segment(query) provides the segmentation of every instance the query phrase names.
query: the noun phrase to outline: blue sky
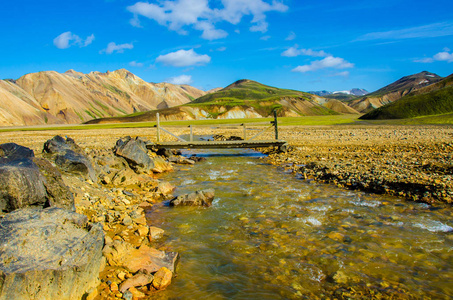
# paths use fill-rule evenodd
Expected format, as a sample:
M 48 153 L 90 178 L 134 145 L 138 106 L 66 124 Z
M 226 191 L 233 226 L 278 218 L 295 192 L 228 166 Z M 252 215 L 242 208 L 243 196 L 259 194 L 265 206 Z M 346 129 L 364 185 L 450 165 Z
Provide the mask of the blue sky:
M 149 82 L 185 83 L 203 89 L 226 86 L 239 79 L 252 79 L 268 85 L 305 91 L 314 90 L 344 90 L 356 87 L 374 91 L 404 76 L 426 70 L 444 77 L 453 73 L 453 1 L 442 0 L 433 2 L 413 0 L 350 1 L 248 0 L 163 0 L 159 1 L 97 0 L 58 1 L 54 0 L 14 0 L 3 6 L 0 21 L 1 45 L 0 78 L 18 78 L 27 73 L 51 70 L 62 72 L 72 69 L 85 73 L 96 71 L 102 72 L 125 68 Z

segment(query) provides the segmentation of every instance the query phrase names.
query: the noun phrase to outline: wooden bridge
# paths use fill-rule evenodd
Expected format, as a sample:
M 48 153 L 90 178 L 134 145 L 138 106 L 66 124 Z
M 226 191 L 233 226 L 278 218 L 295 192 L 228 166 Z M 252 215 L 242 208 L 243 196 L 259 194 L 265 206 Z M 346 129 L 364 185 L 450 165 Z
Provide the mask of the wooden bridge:
M 154 143 L 147 144 L 148 149 L 154 148 L 179 149 L 217 149 L 240 148 L 277 147 L 282 150 L 285 150 L 287 146 L 287 142 L 283 140 L 278 140 L 278 125 L 276 112 L 274 110 L 274 121 L 270 121 L 270 125 L 257 134 L 247 139 L 247 131 L 246 124 L 236 124 L 243 127 L 243 140 L 213 141 L 194 141 L 193 129 L 194 125 L 189 125 L 190 129 L 190 133 L 189 140 L 184 139 L 172 133 L 160 125 L 159 114 L 156 115 L 157 119 L 157 141 Z M 273 126 L 275 133 L 275 140 L 257 140 L 255 139 L 265 132 Z M 160 142 L 160 136 L 161 130 L 179 140 L 175 142 Z M 226 126 L 234 126 L 235 124 L 229 124 Z M 269 124 L 267 121 L 265 124 Z

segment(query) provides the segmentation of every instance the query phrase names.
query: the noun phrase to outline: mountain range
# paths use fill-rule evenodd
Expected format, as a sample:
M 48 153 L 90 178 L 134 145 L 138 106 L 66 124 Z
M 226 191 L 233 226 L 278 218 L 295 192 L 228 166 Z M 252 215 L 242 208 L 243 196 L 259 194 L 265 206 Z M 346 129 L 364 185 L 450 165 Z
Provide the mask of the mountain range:
M 88 122 L 91 124 L 95 123 L 114 122 L 135 122 L 155 120 L 158 111 L 162 120 L 181 120 L 204 119 L 212 118 L 219 119 L 246 118 L 258 118 L 272 116 L 273 110 L 277 109 L 279 116 L 327 115 L 340 113 L 324 105 L 325 99 L 319 97 L 311 94 L 299 91 L 285 89 L 281 89 L 269 86 L 250 80 L 245 79 L 239 80 L 224 88 L 205 95 L 186 104 L 157 111 L 151 111 L 121 118 L 96 119 Z M 347 109 L 346 105 L 340 103 L 339 106 L 343 106 Z
M 82 123 L 89 120 L 97 118 L 121 116 L 138 112 L 166 108 L 184 104 L 206 94 L 206 92 L 187 85 L 175 85 L 167 83 L 148 83 L 125 69 L 121 69 L 111 72 L 102 73 L 96 72 L 85 74 L 72 70 L 62 73 L 47 71 L 27 74 L 16 80 L 0 80 L 0 126 L 50 124 Z
M 430 93 L 436 93 L 436 97 L 449 96 L 446 87 L 450 87 L 451 77 L 443 78 L 427 71 L 404 77 L 372 93 L 362 89 L 331 93 L 324 91 L 310 93 L 273 87 L 247 79 L 239 80 L 224 88 L 217 88 L 206 92 L 187 85 L 177 85 L 166 83 L 148 83 L 125 69 L 121 69 L 111 72 L 93 72 L 85 74 L 71 70 L 64 73 L 49 71 L 27 74 L 16 80 L 8 79 L 0 81 L 0 126 L 17 126 L 26 125 L 117 122 L 153 121 L 157 112 L 166 120 L 176 120 L 218 118 L 256 118 L 270 116 L 275 108 L 280 116 L 293 116 L 344 114 L 364 114 L 393 102 L 398 103 L 400 99 L 408 97 L 417 97 L 428 103 Z M 448 104 L 445 109 L 430 111 L 448 111 Z M 439 105 L 437 101 L 431 105 Z

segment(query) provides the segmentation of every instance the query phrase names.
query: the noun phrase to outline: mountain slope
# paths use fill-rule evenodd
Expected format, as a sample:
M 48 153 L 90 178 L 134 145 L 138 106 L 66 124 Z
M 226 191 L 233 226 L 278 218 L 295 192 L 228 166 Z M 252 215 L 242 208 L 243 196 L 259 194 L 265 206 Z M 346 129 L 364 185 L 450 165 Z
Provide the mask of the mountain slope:
M 348 105 L 360 112 L 364 113 L 372 111 L 374 109 L 395 101 L 412 92 L 442 80 L 442 77 L 430 72 L 424 71 L 417 74 L 406 76 L 372 93 L 360 98 L 351 100 Z
M 319 104 L 316 96 L 306 93 L 298 91 L 285 89 L 281 89 L 269 86 L 250 80 L 243 79 L 236 82 L 219 91 L 201 97 L 192 102 L 185 105 L 191 107 L 202 108 L 206 110 L 216 117 L 226 117 L 233 108 L 241 107 L 244 110 L 253 111 L 263 117 L 270 116 L 275 108 L 281 116 L 323 115 L 328 114 L 337 114 L 337 113 Z
M 440 81 L 417 90 L 403 97 L 397 101 L 386 105 L 370 112 L 361 117 L 361 119 L 399 119 L 410 118 L 429 115 L 444 114 L 453 112 L 453 74 Z
M 16 80 L 5 81 L 0 79 L 0 88 L 2 88 L 2 99 L 9 99 L 0 105 L 0 109 L 14 111 L 15 106 L 22 107 L 26 116 L 22 117 L 16 113 L 8 115 L 4 113 L 0 115 L 0 125 L 22 125 L 80 123 L 95 118 L 120 116 L 137 112 L 170 107 L 186 103 L 205 94 L 205 92 L 189 86 L 164 83 L 155 84 L 146 82 L 124 69 L 104 73 L 94 72 L 86 74 L 70 70 L 63 74 L 53 71 L 49 71 L 27 74 Z

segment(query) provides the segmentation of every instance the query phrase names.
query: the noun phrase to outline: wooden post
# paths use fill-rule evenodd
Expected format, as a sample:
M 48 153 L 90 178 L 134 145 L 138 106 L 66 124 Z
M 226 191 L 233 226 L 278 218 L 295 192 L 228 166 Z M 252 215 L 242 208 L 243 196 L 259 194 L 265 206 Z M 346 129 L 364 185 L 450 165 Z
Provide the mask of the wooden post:
M 157 141 L 159 144 L 160 140 L 160 124 L 159 113 L 156 113 L 157 129 Z
M 274 122 L 273 122 L 275 130 L 275 139 L 278 140 L 278 130 L 277 115 L 277 111 L 276 109 L 273 111 L 274 115 Z
M 243 130 L 244 138 L 242 139 L 247 140 L 246 129 L 246 124 L 245 123 L 241 124 L 243 125 Z
M 192 125 L 189 125 L 190 129 L 190 140 L 188 141 L 193 142 L 193 129 Z

